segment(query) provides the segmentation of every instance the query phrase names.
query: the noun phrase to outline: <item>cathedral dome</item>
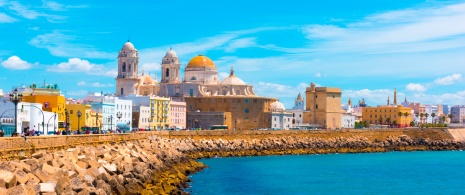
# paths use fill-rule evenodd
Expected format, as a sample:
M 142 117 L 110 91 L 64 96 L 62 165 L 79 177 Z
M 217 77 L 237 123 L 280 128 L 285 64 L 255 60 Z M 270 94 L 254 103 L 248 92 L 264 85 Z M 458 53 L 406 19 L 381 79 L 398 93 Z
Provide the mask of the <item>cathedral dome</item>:
M 283 104 L 277 101 L 275 102 L 273 102 L 270 106 L 270 110 L 273 112 L 285 111 L 285 108 Z
M 165 56 L 165 57 L 169 57 L 174 58 L 172 57 L 177 57 L 177 55 L 175 51 L 170 48 L 170 50 L 168 50 Z
M 134 46 L 131 42 L 127 41 L 129 42 L 127 42 L 124 44 L 122 49 L 125 50 L 136 50 Z
M 203 55 L 198 55 L 190 60 L 186 68 L 211 68 L 216 69 L 216 67 L 212 60 L 209 58 Z
M 221 85 L 246 85 L 246 83 L 239 78 L 235 76 L 234 71 L 234 70 L 235 69 L 231 68 L 230 76 L 224 79 L 221 83 Z

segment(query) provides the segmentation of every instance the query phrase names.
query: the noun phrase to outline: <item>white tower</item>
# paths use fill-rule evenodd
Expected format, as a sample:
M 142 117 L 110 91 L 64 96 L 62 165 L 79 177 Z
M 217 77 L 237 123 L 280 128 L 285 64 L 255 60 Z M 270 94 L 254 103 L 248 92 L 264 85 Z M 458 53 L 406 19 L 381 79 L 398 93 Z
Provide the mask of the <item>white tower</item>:
M 138 74 L 138 52 L 132 43 L 128 41 L 123 46 L 118 55 L 118 74 L 116 80 L 116 92 L 117 96 L 126 96 L 129 94 L 138 94 L 138 85 L 139 81 Z
M 293 109 L 296 110 L 304 110 L 305 106 L 304 108 L 304 100 L 302 96 L 301 97 L 301 93 L 300 92 L 295 100 L 295 104 Z
M 180 63 L 179 59 L 174 51 L 170 48 L 170 49 L 162 60 L 161 68 L 162 70 L 162 76 L 161 83 L 180 83 Z

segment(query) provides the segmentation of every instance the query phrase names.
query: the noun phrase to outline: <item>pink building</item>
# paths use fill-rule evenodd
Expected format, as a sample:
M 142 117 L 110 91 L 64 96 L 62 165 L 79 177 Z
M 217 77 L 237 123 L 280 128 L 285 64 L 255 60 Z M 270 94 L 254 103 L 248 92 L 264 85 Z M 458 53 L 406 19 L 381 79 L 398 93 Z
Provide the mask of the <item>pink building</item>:
M 182 102 L 170 101 L 170 125 L 169 123 L 170 128 L 179 129 L 185 129 L 186 127 L 186 102 Z

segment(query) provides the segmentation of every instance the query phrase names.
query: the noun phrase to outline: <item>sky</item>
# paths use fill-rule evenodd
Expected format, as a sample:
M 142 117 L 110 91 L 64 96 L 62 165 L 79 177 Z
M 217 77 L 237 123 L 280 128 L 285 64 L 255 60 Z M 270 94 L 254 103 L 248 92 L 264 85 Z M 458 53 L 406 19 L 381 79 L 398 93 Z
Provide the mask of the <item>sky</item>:
M 159 80 L 161 76 L 160 64 L 163 56 L 171 47 L 177 54 L 183 67 L 196 55 L 203 54 L 212 59 L 218 68 L 220 78 L 226 78 L 233 64 L 236 76 L 254 87 L 256 95 L 279 98 L 286 108 L 291 108 L 298 93 L 305 94 L 305 88 L 313 82 L 320 86 L 342 88 L 342 103 L 346 103 L 349 97 L 355 103 L 364 98 L 368 105 L 386 104 L 388 95 L 393 101 L 393 90 L 397 89 L 398 101 L 420 102 L 425 104 L 465 105 L 465 1 L 373 0 L 346 1 L 342 0 L 288 1 L 267 1 L 263 0 L 209 1 L 172 0 L 108 1 L 83 0 L 79 1 L 20 1 L 0 0 L 0 87 L 5 93 L 17 86 L 35 84 L 57 84 L 67 97 L 80 98 L 91 92 L 115 93 L 117 66 L 117 55 L 124 43 L 130 40 L 139 52 L 139 68 Z

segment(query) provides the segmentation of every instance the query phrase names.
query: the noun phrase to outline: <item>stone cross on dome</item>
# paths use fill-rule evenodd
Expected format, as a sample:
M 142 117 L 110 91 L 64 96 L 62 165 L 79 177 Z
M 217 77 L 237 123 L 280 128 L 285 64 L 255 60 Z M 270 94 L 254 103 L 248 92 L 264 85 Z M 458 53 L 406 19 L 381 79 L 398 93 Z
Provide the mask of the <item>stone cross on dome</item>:
M 230 76 L 234 76 L 234 67 L 235 66 L 231 65 Z

